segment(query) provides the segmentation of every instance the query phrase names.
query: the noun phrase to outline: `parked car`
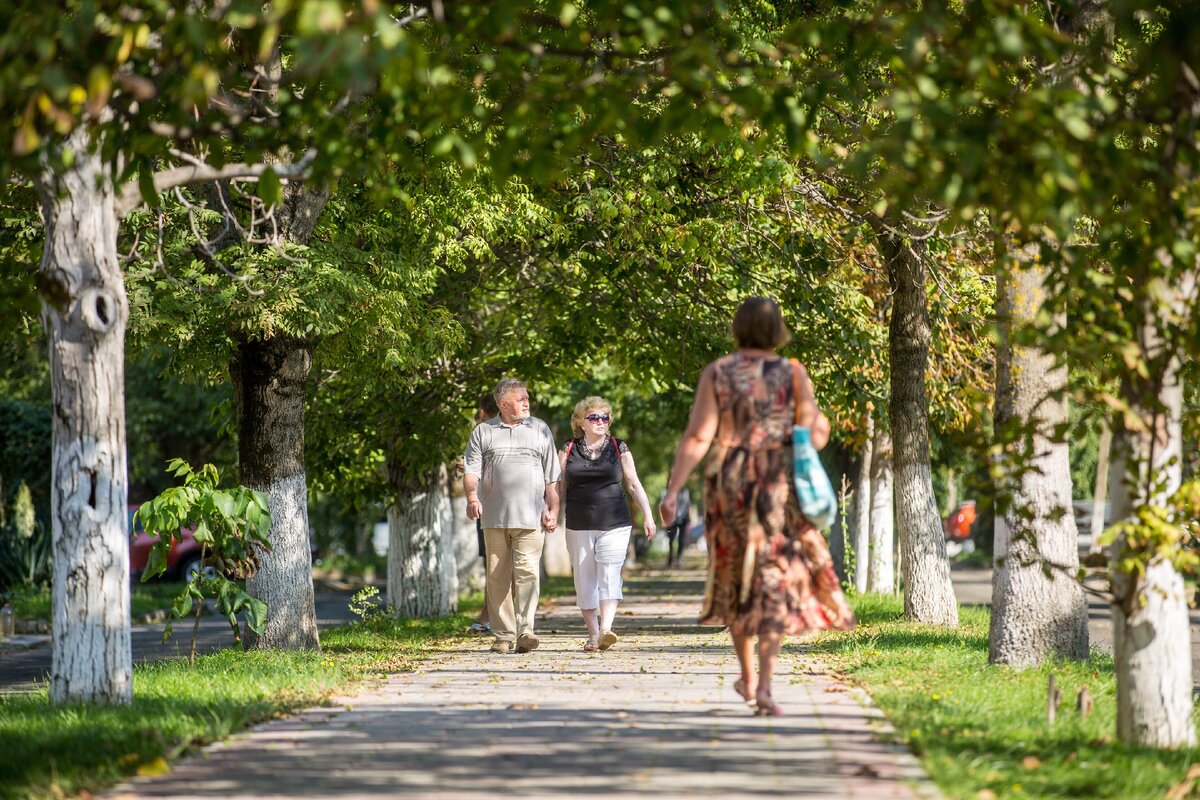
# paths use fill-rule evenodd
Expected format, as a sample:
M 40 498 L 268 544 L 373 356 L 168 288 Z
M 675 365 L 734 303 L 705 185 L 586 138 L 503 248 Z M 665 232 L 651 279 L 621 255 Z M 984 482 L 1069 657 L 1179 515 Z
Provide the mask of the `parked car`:
M 167 560 L 167 570 L 163 577 L 186 582 L 199 569 L 201 557 L 201 545 L 195 541 L 192 530 L 186 528 L 180 530 L 177 536 L 173 537 Z M 131 537 L 130 556 L 131 577 L 135 580 L 139 580 L 147 565 L 152 545 L 157 541 L 157 537 L 146 534 L 139 520 L 135 520 L 134 514 L 138 506 L 130 506 L 128 513 L 128 520 Z M 213 570 L 210 565 L 205 571 Z
M 976 503 L 973 499 L 962 503 L 942 521 L 946 539 L 950 541 L 962 542 L 970 538 L 971 529 L 976 519 Z

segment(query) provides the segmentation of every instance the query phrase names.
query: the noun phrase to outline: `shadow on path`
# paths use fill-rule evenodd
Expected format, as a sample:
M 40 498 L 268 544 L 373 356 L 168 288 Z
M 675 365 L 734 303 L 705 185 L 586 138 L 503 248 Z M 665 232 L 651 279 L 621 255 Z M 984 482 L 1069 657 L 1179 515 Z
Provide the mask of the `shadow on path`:
M 255 797 L 366 798 L 393 796 L 462 800 L 503 797 L 536 798 L 700 797 L 707 798 L 907 798 L 937 796 L 908 755 L 878 741 L 879 720 L 841 687 L 806 664 L 779 680 L 775 693 L 788 714 L 778 718 L 755 717 L 730 687 L 738 671 L 725 633 L 695 624 L 703 585 L 699 571 L 632 573 L 615 628 L 621 639 L 609 652 L 583 653 L 583 624 L 571 596 L 545 604 L 539 616 L 540 649 L 524 655 L 492 655 L 487 637 L 459 640 L 414 673 L 390 675 L 367 686 L 357 695 L 259 727 L 182 762 L 167 777 L 134 780 L 109 796 L 237 799 Z

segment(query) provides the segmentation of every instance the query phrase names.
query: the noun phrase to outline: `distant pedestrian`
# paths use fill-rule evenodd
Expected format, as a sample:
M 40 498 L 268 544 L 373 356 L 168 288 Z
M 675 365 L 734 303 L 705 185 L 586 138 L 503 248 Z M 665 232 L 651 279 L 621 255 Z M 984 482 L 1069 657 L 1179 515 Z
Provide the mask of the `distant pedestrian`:
M 677 501 L 675 518 L 666 528 L 666 532 L 668 544 L 667 567 L 680 566 L 682 559 L 682 552 L 686 544 L 686 540 L 690 527 L 690 492 L 685 486 L 679 492 Z M 665 488 L 659 503 L 667 496 Z
M 479 613 L 468 629 L 473 633 L 484 634 L 491 633 L 490 616 L 486 599 L 486 545 L 482 518 L 475 518 L 479 558 L 484 561 L 485 577 L 484 602 Z M 475 417 L 475 423 L 480 423 L 498 416 L 499 409 L 492 393 L 487 393 L 481 396 Z
M 619 601 L 623 598 L 621 572 L 632 531 L 633 520 L 626 497 L 626 490 L 642 511 L 644 532 L 648 540 L 654 536 L 655 526 L 650 503 L 637 474 L 633 456 L 627 444 L 610 435 L 613 418 L 611 405 L 599 396 L 583 398 L 575 407 L 571 421 L 574 437 L 559 449 L 562 470 L 566 521 L 566 541 L 572 564 L 577 601 L 588 631 L 584 651 L 606 650 L 619 640 L 612 628 Z
M 464 482 L 468 518 L 482 520 L 487 557 L 486 598 L 494 640 L 491 649 L 496 653 L 529 652 L 540 645 L 533 628 L 540 591 L 540 563 L 546 533 L 556 530 L 559 505 L 557 486 L 560 470 L 551 431 L 542 420 L 529 416 L 529 395 L 524 382 L 507 377 L 500 380 L 494 393 L 499 415 L 479 423 L 472 432 L 466 449 Z
M 712 362 L 702 371 L 688 426 L 679 443 L 666 494 L 658 509 L 664 525 L 676 519 L 679 491 L 716 438 L 705 472 L 705 521 L 709 547 L 709 576 L 700 623 L 728 626 L 742 673 L 733 688 L 762 715 L 783 713 L 772 697 L 771 682 L 783 635 L 832 628 L 847 630 L 855 626 L 854 616 L 840 588 L 824 537 L 802 513 L 793 487 L 792 428 L 797 402 L 800 423 L 810 429 L 814 445 L 819 448 L 827 443 L 831 426 L 816 402 L 811 381 L 801 363 L 783 358 L 774 352 L 791 338 L 777 304 L 768 298 L 745 299 L 733 316 L 732 331 L 737 351 Z M 756 684 L 752 658 L 757 635 L 759 671 Z

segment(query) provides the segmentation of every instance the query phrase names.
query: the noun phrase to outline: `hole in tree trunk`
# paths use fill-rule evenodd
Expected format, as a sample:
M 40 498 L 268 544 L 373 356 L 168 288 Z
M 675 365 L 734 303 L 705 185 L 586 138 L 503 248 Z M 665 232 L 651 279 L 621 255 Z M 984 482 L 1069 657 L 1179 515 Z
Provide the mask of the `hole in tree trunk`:
M 95 309 L 97 317 L 103 325 L 107 326 L 110 322 L 108 305 L 106 296 L 101 293 L 97 293 L 95 300 Z
M 90 471 L 86 471 L 85 473 L 89 482 L 88 505 L 89 507 L 94 509 L 96 506 L 96 474 Z

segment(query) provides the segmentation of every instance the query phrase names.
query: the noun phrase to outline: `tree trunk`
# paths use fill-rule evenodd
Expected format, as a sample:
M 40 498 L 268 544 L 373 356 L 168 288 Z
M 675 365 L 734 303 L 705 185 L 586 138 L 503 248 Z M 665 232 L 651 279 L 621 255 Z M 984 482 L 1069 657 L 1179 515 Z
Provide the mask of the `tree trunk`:
M 268 604 L 267 624 L 260 637 L 247 630 L 245 635 L 246 647 L 290 649 L 319 649 L 311 566 L 304 453 L 304 421 L 307 381 L 313 359 L 308 341 L 276 337 L 264 341 L 241 341 L 231 366 L 238 431 L 239 459 L 242 484 L 267 493 L 272 520 L 270 536 L 271 551 L 263 554 L 261 568 L 247 583 L 248 593 Z
M 127 468 L 124 396 L 124 344 L 129 309 L 117 253 L 117 221 L 109 170 L 96 153 L 85 129 L 72 132 L 62 147 L 74 155 L 70 168 L 45 168 L 36 178 L 47 236 L 37 280 L 49 342 L 53 404 L 51 521 L 54 559 L 50 699 L 52 703 L 128 704 L 132 701 L 129 572 L 129 531 L 127 525 Z
M 1105 513 L 1109 472 L 1109 459 L 1112 441 L 1112 429 L 1108 422 L 1104 422 L 1101 433 L 1098 446 L 1098 455 L 1091 517 L 1089 527 L 1089 553 L 1099 553 L 1103 549 L 1100 542 L 1108 515 Z
M 893 462 L 891 437 L 886 429 L 876 428 L 872 452 L 871 478 L 870 543 L 870 556 L 867 591 L 890 594 L 895 592 L 895 567 L 893 554 L 895 545 Z
M 924 383 L 931 333 L 926 304 L 924 249 L 921 242 L 906 243 L 894 229 L 878 225 L 877 236 L 888 267 L 893 303 L 889 332 L 891 387 L 889 411 L 893 441 L 896 512 L 900 538 L 906 620 L 930 624 L 957 625 L 957 605 L 951 582 L 942 526 L 933 490 L 928 427 L 928 402 Z
M 1088 655 L 1087 605 L 1080 584 L 1074 579 L 1078 568 L 1078 533 L 1072 513 L 1072 487 L 1067 442 L 1055 439 L 1053 430 L 1069 421 L 1066 399 L 1067 368 L 1055 364 L 1053 356 L 1038 348 L 1013 345 L 1013 334 L 1035 323 L 1044 303 L 1046 268 L 1029 262 L 997 269 L 997 312 L 1000 330 L 996 372 L 995 424 L 998 435 L 1008 431 L 1021 442 L 1016 475 L 1010 476 L 996 519 L 995 561 L 988 661 L 1020 668 L 1034 667 L 1052 658 L 1086 659 Z
M 866 437 L 856 474 L 855 487 L 855 495 L 849 540 L 853 554 L 855 588 L 860 594 L 868 591 L 868 573 L 869 569 L 872 492 L 871 475 L 874 432 L 873 417 L 868 413 L 866 423 Z
M 1171 562 L 1160 555 L 1151 558 L 1143 574 L 1121 572 L 1119 562 L 1134 555 L 1123 535 L 1112 546 L 1114 657 L 1117 675 L 1117 726 L 1119 738 L 1126 744 L 1167 748 L 1190 747 L 1197 744 L 1193 716 L 1190 638 L 1186 586 Z M 1110 492 L 1114 519 L 1128 519 L 1138 505 L 1163 501 L 1178 489 L 1181 483 L 1182 426 L 1181 419 L 1183 389 L 1178 356 L 1168 355 L 1157 325 L 1160 316 L 1182 315 L 1196 277 L 1191 275 L 1177 292 L 1169 294 L 1165 287 L 1151 293 L 1154 308 L 1146 312 L 1147 321 L 1140 339 L 1144 346 L 1150 377 L 1133 376 L 1125 381 L 1124 394 L 1136 414 L 1147 425 L 1147 431 L 1127 426 L 1119 414 L 1114 421 Z
M 387 594 L 389 604 L 398 618 L 426 618 L 446 615 L 457 607 L 457 580 L 447 470 L 442 466 L 429 471 L 417 485 L 398 476 L 394 463 L 388 460 L 389 477 L 397 493 L 397 502 L 388 509 L 389 535 Z

